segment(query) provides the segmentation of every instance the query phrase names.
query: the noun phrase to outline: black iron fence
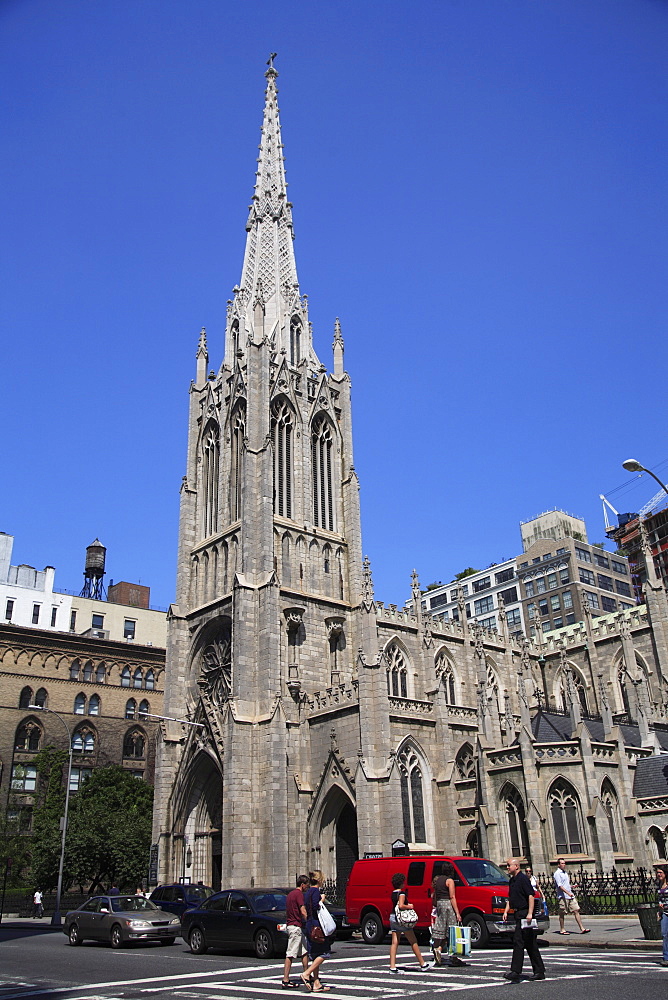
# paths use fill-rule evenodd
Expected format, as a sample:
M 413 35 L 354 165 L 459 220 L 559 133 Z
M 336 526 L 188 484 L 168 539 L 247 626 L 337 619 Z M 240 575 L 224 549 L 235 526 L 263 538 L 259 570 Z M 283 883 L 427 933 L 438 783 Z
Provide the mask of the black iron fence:
M 655 903 L 657 890 L 653 871 L 644 868 L 632 869 L 612 869 L 608 872 L 598 871 L 587 871 L 581 866 L 579 870 L 569 870 L 571 884 L 583 915 L 634 914 L 641 903 Z M 552 873 L 536 875 L 538 883 L 552 915 L 556 915 L 558 911 L 556 889 Z M 327 899 L 332 905 L 344 907 L 347 880 L 327 880 L 323 886 Z
M 590 872 L 581 867 L 578 871 L 569 870 L 570 881 L 582 913 L 586 915 L 597 915 L 635 913 L 638 906 L 642 903 L 655 903 L 657 890 L 653 871 L 642 868 L 634 869 L 612 869 L 608 872 L 598 871 Z M 547 902 L 551 914 L 557 914 L 558 908 L 555 883 L 552 874 L 536 875 L 539 886 Z
M 21 917 L 30 917 L 34 916 L 33 897 L 33 891 L 17 890 L 8 890 L 5 894 L 2 912 L 3 916 L 14 915 Z M 77 894 L 62 895 L 61 900 L 61 914 L 63 915 L 69 910 L 78 908 L 89 898 L 89 894 Z M 56 897 L 55 893 L 48 894 L 44 893 L 42 903 L 44 916 L 52 916 L 55 910 Z

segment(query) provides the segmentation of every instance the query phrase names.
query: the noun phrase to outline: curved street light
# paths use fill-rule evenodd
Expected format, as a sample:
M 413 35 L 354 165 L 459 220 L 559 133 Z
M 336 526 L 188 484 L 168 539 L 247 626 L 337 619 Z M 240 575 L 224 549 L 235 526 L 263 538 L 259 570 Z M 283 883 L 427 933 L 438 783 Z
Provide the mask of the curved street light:
M 67 829 L 70 786 L 72 763 L 72 736 L 69 727 L 63 718 L 53 710 L 43 706 L 33 704 L 27 707 L 32 710 L 47 712 L 56 716 L 65 728 L 68 735 L 68 768 L 64 814 L 62 818 L 62 836 L 55 909 L 51 921 L 51 925 L 60 927 L 62 925 L 60 909 L 62 889 L 66 837 Z
M 668 496 L 668 487 L 649 469 L 648 469 L 635 459 L 627 459 L 622 464 L 624 469 L 630 472 L 645 472 L 654 478 L 655 480 Z

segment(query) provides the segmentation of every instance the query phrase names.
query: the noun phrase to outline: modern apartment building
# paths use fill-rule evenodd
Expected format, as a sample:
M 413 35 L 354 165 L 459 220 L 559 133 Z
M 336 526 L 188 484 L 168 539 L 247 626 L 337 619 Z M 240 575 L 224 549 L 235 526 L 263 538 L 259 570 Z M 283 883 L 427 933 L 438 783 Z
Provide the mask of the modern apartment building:
M 525 634 L 527 623 L 518 584 L 515 558 L 496 564 L 492 564 L 486 569 L 472 574 L 460 580 L 432 588 L 422 596 L 422 611 L 442 617 L 444 621 L 460 621 L 462 604 L 467 619 L 474 621 L 483 628 L 500 631 L 500 621 L 499 612 L 503 607 L 509 632 L 512 638 Z

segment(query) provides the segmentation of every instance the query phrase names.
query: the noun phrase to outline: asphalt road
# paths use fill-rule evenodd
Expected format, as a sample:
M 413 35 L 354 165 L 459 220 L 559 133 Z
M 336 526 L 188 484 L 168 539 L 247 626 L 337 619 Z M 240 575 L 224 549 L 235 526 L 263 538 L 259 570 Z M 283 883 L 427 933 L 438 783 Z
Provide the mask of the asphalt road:
M 73 949 L 62 933 L 47 929 L 16 929 L 0 927 L 0 1000 L 19 1000 L 24 997 L 52 1000 L 143 1000 L 147 997 L 170 1000 L 272 1000 L 281 992 L 282 960 L 259 961 L 251 954 L 210 953 L 194 957 L 180 938 L 172 948 L 150 943 L 113 952 L 107 945 L 88 943 Z M 407 946 L 401 946 L 398 964 L 405 970 L 395 978 L 388 971 L 388 945 L 371 947 L 354 940 L 335 943 L 333 956 L 324 963 L 321 980 L 331 987 L 332 997 L 348 1000 L 419 1000 L 436 995 L 486 989 L 485 1000 L 520 991 L 529 1000 L 562 1000 L 579 996 L 592 1000 L 636 1000 L 647 995 L 668 997 L 668 969 L 659 968 L 657 953 L 544 947 L 542 951 L 548 978 L 543 982 L 506 983 L 502 974 L 509 969 L 510 951 L 507 945 L 474 952 L 465 969 L 444 968 L 420 972 Z M 303 987 L 289 993 L 304 996 L 307 991 Z M 295 977 L 301 969 L 293 965 Z

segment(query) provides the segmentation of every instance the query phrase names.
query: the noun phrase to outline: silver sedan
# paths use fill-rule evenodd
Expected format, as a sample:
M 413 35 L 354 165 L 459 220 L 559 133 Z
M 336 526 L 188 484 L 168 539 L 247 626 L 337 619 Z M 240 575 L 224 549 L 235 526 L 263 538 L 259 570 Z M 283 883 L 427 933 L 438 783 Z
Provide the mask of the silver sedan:
M 71 945 L 77 946 L 87 939 L 93 940 L 108 941 L 112 948 L 120 948 L 131 941 L 156 940 L 165 945 L 172 945 L 180 931 L 180 919 L 172 914 L 160 909 L 148 899 L 140 895 L 93 896 L 81 907 L 66 914 L 63 929 Z

